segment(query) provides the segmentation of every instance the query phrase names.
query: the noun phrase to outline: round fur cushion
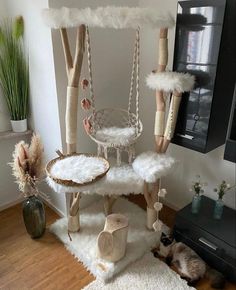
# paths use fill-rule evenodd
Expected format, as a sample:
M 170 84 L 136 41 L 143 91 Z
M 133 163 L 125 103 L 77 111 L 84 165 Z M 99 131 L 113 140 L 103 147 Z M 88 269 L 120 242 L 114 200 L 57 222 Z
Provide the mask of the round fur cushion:
M 157 153 L 152 151 L 148 151 L 141 154 L 135 159 L 132 165 L 135 172 L 138 175 L 144 180 L 149 183 L 153 183 L 157 181 L 160 178 L 167 175 L 171 170 L 175 163 L 175 159 L 170 156 L 164 153 L 160 154 Z
M 156 73 L 152 73 L 147 76 L 146 81 L 147 86 L 152 89 L 168 92 L 178 91 L 179 93 L 184 92 L 186 92 L 192 90 L 193 86 L 194 86 L 195 78 L 194 76 L 187 73 L 171 72 L 160 72 Z

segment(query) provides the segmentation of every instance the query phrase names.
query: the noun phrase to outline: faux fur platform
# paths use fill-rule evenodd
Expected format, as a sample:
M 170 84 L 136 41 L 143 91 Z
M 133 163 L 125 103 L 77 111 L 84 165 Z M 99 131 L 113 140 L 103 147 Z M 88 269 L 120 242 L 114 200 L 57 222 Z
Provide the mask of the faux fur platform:
M 84 288 L 82 290 L 100 290 L 98 289 L 107 290 L 194 290 L 195 288 L 188 286 L 186 281 L 180 278 L 180 276 L 168 267 L 165 263 L 154 257 L 152 253 L 147 253 L 144 257 L 132 264 L 124 271 L 117 277 L 113 279 L 109 283 L 105 284 L 102 280 L 97 279 Z
M 135 159 L 132 165 L 135 172 L 137 174 L 144 180 L 149 183 L 154 183 L 157 179 L 165 176 L 169 174 L 175 164 L 175 159 L 172 157 L 166 154 L 159 154 L 155 152 L 151 151 L 149 151 L 141 154 Z
M 96 243 L 98 234 L 102 231 L 105 221 L 105 217 L 103 211 L 103 199 L 82 210 L 80 215 L 81 225 L 81 229 L 79 233 L 71 233 L 72 241 L 69 240 L 67 229 L 67 218 L 60 219 L 50 226 L 50 230 L 62 241 L 69 252 L 77 259 L 82 262 L 85 267 L 96 277 L 98 277 L 106 281 L 121 271 L 130 264 L 140 258 L 146 253 L 159 244 L 160 238 L 160 233 L 147 230 L 146 225 L 146 212 L 141 208 L 125 199 L 119 198 L 113 206 L 113 212 L 122 214 L 128 217 L 129 223 L 128 240 L 125 257 L 116 263 L 108 262 L 96 257 Z
M 174 19 L 170 15 L 161 13 L 160 15 L 156 9 L 150 8 L 128 7 L 113 7 L 109 6 L 107 7 L 98 7 L 97 9 L 85 8 L 86 9 L 69 8 L 63 7 L 59 9 L 47 9 L 43 10 L 43 17 L 45 22 L 49 27 L 54 28 L 78 27 L 79 25 L 84 24 L 93 27 L 100 27 L 104 28 L 108 27 L 117 29 L 128 28 L 136 28 L 140 26 L 148 25 L 152 27 L 159 28 L 163 27 L 169 28 L 174 26 Z
M 125 146 L 131 143 L 135 138 L 135 128 L 131 127 L 123 128 L 114 127 L 110 127 L 108 128 L 103 128 L 97 131 L 96 134 L 96 139 L 103 142 L 110 143 L 118 145 Z
M 100 195 L 129 195 L 130 193 L 137 194 L 142 193 L 143 184 L 143 180 L 134 171 L 131 165 L 125 164 L 119 166 L 112 166 L 106 175 L 102 178 L 94 183 L 87 185 L 76 187 L 70 187 L 61 185 L 53 181 L 51 178 L 47 177 L 47 182 L 57 193 L 74 192 L 80 192 L 86 194 L 92 194 L 96 193 Z
M 176 90 L 176 91 L 181 92 L 187 92 L 191 90 L 192 90 L 195 81 L 195 77 L 187 73 L 171 72 L 160 72 L 156 73 L 152 73 L 147 76 L 146 81 L 148 87 L 152 89 L 158 90 L 162 90 L 166 92 L 172 92 Z

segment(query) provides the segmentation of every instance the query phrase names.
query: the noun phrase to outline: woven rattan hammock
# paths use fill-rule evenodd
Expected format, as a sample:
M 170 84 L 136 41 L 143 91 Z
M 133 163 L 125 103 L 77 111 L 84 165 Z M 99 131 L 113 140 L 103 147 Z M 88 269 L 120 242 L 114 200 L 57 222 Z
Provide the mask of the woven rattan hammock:
M 119 108 L 106 108 L 96 111 L 93 83 L 92 67 L 91 46 L 89 30 L 87 25 L 86 30 L 87 57 L 88 61 L 89 83 L 91 103 L 92 113 L 88 118 L 91 128 L 91 129 L 87 132 L 91 139 L 97 143 L 98 147 L 98 156 L 104 155 L 105 158 L 108 158 L 108 151 L 112 148 L 116 150 L 117 158 L 117 164 L 120 165 L 121 161 L 121 151 L 127 151 L 130 164 L 134 158 L 135 152 L 134 145 L 142 132 L 142 124 L 139 115 L 139 82 L 140 36 L 139 28 L 136 29 L 136 34 L 133 57 L 133 62 L 131 76 L 131 80 L 128 104 L 128 108 L 127 110 Z M 135 112 L 131 112 L 131 110 L 133 99 L 135 102 Z M 135 99 L 134 96 L 134 91 L 136 91 Z

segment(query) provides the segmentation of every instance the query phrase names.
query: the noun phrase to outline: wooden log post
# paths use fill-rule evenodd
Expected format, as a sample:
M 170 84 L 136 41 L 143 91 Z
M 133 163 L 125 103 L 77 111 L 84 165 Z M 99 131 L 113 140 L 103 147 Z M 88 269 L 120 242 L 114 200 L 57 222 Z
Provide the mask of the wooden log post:
M 99 235 L 97 241 L 97 255 L 101 258 L 111 262 L 116 262 L 124 257 L 126 249 L 128 230 L 128 219 L 124 215 L 118 214 L 112 214 L 107 216 L 105 224 L 104 229 Z
M 72 58 L 67 32 L 66 28 L 61 28 L 60 31 L 64 54 L 68 81 L 67 91 L 66 108 L 65 120 L 66 126 L 66 134 L 67 154 L 76 153 L 77 137 L 77 109 L 78 105 L 79 83 L 81 73 L 83 58 L 85 47 L 85 32 L 86 30 L 85 25 L 81 25 L 77 28 L 76 45 L 74 60 Z M 79 231 L 80 227 L 79 220 L 79 205 L 80 193 L 74 193 L 70 195 L 70 207 L 68 221 L 68 230 L 74 232 Z

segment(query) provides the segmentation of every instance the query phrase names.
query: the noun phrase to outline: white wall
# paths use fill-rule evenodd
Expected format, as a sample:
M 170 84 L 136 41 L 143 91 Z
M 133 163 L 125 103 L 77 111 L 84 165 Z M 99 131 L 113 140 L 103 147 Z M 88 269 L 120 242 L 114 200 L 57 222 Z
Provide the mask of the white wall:
M 207 154 L 203 154 L 172 144 L 170 144 L 169 153 L 175 157 L 179 161 L 179 165 L 175 173 L 163 179 L 163 184 L 168 189 L 167 202 L 177 208 L 179 208 L 187 204 L 192 199 L 192 193 L 189 192 L 191 181 L 195 178 L 196 174 L 200 174 L 203 180 L 209 182 L 205 194 L 213 198 L 217 198 L 212 189 L 224 179 L 228 181 L 231 185 L 235 184 L 235 164 L 224 160 L 223 159 L 224 145 Z M 144 125 L 144 133 L 138 145 L 138 149 L 140 152 L 154 148 L 153 129 L 155 110 L 155 102 L 154 93 L 151 91 L 142 83 L 142 99 L 141 108 L 142 118 Z M 157 33 L 154 31 L 149 29 L 142 33 L 143 46 L 141 52 L 142 66 L 142 78 L 149 73 L 152 69 L 156 67 L 157 61 Z M 177 15 L 177 0 L 167 0 L 163 1 L 159 0 L 139 0 L 140 6 L 147 6 L 156 7 L 157 11 L 167 10 L 173 15 Z M 173 59 L 174 37 L 175 30 L 173 28 L 169 33 L 169 69 L 172 68 Z M 231 207 L 236 207 L 235 196 L 235 189 L 230 192 L 228 192 L 224 199 L 225 203 Z
M 45 26 L 42 20 L 41 13 L 42 9 L 48 7 L 48 1 L 46 0 L 34 1 L 20 0 L 9 0 L 5 2 L 8 14 L 8 16 L 13 17 L 17 15 L 21 15 L 24 17 L 25 25 L 25 43 L 28 48 L 29 56 L 30 83 L 31 99 L 31 127 L 41 135 L 45 149 L 45 161 L 47 161 L 54 157 L 56 149 L 61 149 L 61 136 L 59 120 L 57 96 L 56 92 L 52 45 L 50 30 Z M 50 195 L 51 201 L 60 211 L 65 212 L 65 197 L 51 192 Z M 4 182 L 11 188 L 12 179 L 8 179 Z M 49 188 L 44 185 L 43 190 L 49 193 Z M 9 151 L 6 151 L 2 154 L 9 155 Z

